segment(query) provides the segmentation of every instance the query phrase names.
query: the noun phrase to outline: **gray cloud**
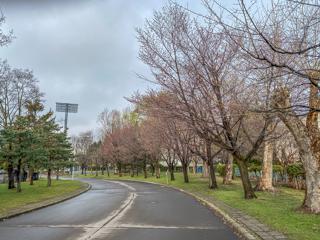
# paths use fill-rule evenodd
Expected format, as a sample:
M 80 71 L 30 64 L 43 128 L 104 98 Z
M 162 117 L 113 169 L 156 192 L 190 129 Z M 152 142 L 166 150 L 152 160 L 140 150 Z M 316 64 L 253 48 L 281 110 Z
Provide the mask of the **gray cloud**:
M 153 9 L 159 9 L 167 1 L 151 0 L 139 0 L 135 1 L 127 0 L 96 0 L 86 1 L 72 0 L 66 1 L 6 0 L 0 2 L 0 6 L 7 19 L 7 27 L 13 29 L 16 39 L 7 47 L 0 49 L 0 58 L 7 58 L 11 66 L 33 69 L 35 76 L 39 79 L 41 89 L 45 94 L 47 108 L 54 108 L 57 101 L 79 103 L 79 113 L 70 115 L 70 130 L 72 134 L 95 127 L 97 114 L 105 108 L 123 108 L 129 104 L 123 97 L 129 96 L 136 90 L 143 91 L 147 88 L 149 83 L 142 81 L 135 76 L 135 72 L 148 74 L 148 69 L 137 59 L 138 51 L 138 44 L 135 38 L 135 27 L 142 26 L 145 18 L 152 15 Z M 62 114 L 57 114 L 57 120 L 64 118 Z M 196 1 L 195 6 L 199 6 L 201 1 Z

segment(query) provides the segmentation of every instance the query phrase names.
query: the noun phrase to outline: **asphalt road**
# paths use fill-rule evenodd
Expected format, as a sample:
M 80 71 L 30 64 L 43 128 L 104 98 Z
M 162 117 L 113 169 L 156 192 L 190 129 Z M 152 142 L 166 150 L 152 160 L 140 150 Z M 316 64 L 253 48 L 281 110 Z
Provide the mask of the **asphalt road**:
M 77 197 L 55 205 L 0 222 L 0 240 L 65 240 L 70 239 L 81 240 L 94 239 L 127 240 L 203 240 L 207 239 L 214 240 L 229 240 L 238 239 L 236 235 L 217 217 L 207 208 L 191 197 L 181 192 L 164 187 L 145 183 L 125 182 L 109 182 L 101 180 L 86 179 L 92 186 L 91 190 Z

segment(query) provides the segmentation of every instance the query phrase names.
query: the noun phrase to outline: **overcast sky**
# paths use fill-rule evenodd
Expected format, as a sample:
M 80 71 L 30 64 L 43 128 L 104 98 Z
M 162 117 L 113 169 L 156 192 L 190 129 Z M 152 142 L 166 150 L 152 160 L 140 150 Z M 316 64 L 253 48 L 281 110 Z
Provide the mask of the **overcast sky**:
M 46 105 L 47 109 L 55 109 L 55 102 L 79 103 L 79 113 L 69 115 L 69 127 L 71 135 L 83 131 L 97 128 L 97 114 L 105 108 L 112 109 L 122 109 L 129 105 L 123 96 L 129 96 L 138 90 L 142 92 L 148 88 L 149 83 L 137 78 L 135 73 L 148 74 L 148 69 L 137 59 L 138 51 L 138 44 L 135 38 L 135 28 L 143 25 L 145 18 L 152 16 L 152 11 L 166 4 L 166 0 L 34 0 L 0 0 L 0 6 L 3 13 L 6 17 L 6 27 L 13 29 L 16 39 L 7 47 L 0 49 L 2 59 L 7 59 L 11 67 L 32 69 L 39 82 L 41 90 L 45 93 Z M 201 5 L 201 0 L 180 0 L 181 3 L 195 9 L 199 9 Z M 57 114 L 57 121 L 63 120 L 63 114 Z

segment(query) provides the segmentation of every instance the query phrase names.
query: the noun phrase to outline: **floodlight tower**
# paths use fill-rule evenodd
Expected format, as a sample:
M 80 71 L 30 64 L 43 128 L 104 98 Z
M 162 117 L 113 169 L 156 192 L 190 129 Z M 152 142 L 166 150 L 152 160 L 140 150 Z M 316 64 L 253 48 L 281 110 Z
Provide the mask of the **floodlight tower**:
M 78 111 L 78 104 L 64 103 L 57 102 L 56 105 L 56 111 L 59 112 L 64 112 L 65 114 L 64 125 L 64 129 L 65 133 L 67 133 L 68 125 L 68 113 L 77 113 Z M 74 165 L 72 164 L 71 168 L 70 168 L 72 176 L 72 181 L 74 178 Z
M 77 113 L 78 111 L 78 104 L 64 103 L 57 102 L 56 105 L 56 111 L 59 112 L 63 112 L 65 113 L 64 126 L 64 131 L 67 132 L 68 117 L 68 113 Z

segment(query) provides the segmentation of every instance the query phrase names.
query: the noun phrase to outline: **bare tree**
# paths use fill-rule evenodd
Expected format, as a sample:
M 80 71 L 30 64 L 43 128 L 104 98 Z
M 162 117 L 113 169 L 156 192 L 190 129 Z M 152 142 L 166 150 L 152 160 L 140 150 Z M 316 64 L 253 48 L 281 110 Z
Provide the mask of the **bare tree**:
M 212 145 L 230 152 L 239 166 L 246 199 L 256 197 L 249 179 L 247 161 L 254 156 L 265 138 L 270 120 L 267 116 L 262 115 L 258 116 L 248 111 L 253 104 L 260 104 L 263 99 L 259 99 L 248 83 L 245 76 L 241 76 L 235 69 L 236 65 L 241 63 L 238 54 L 239 47 L 226 38 L 226 33 L 220 31 L 210 22 L 202 22 L 190 18 L 187 12 L 175 4 L 171 4 L 160 12 L 156 12 L 153 19 L 147 21 L 144 29 L 138 29 L 138 38 L 141 45 L 140 52 L 140 57 L 142 61 L 151 67 L 155 80 L 166 91 L 166 95 L 157 103 L 159 108 L 167 111 L 167 115 L 180 120 L 193 127 L 195 133 L 204 140 L 206 147 L 211 180 L 213 184 L 212 188 L 217 187 L 214 174 L 214 168 L 212 156 Z M 152 92 L 149 92 L 149 96 L 160 96 Z
M 13 31 L 11 30 L 8 32 L 4 32 L 3 30 L 3 26 L 5 22 L 5 17 L 1 12 L 0 21 L 0 46 L 5 46 L 9 44 L 9 42 L 10 44 L 13 38 L 14 38 L 13 33 Z
M 81 168 L 82 174 L 87 174 L 87 171 L 89 163 L 88 153 L 89 149 L 93 142 L 93 132 L 91 131 L 86 131 L 88 132 L 83 132 L 78 135 L 80 136 L 73 136 L 72 139 L 72 144 L 74 151 L 76 159 L 78 162 Z
M 150 157 L 149 161 L 152 168 L 152 174 L 154 174 L 155 172 L 156 178 L 160 178 L 160 162 L 159 164 L 161 153 L 161 145 L 162 143 L 160 138 L 159 137 L 158 119 L 154 118 L 151 116 L 146 116 L 146 117 L 142 122 L 140 127 L 140 131 L 141 143 L 143 147 L 148 153 Z
M 303 207 L 308 211 L 320 213 L 320 174 L 319 157 L 320 159 L 318 112 L 320 108 L 319 93 L 319 29 L 320 25 L 318 18 L 320 9 L 317 1 L 294 1 L 286 0 L 272 1 L 268 4 L 263 5 L 263 1 L 257 1 L 250 5 L 243 0 L 239 0 L 239 6 L 237 10 L 224 9 L 231 17 L 232 21 L 227 21 L 216 12 L 212 6 L 213 1 L 205 1 L 205 5 L 209 11 L 208 18 L 220 25 L 228 35 L 231 41 L 237 44 L 245 56 L 245 60 L 252 63 L 253 68 L 248 69 L 251 73 L 259 69 L 276 69 L 277 74 L 267 79 L 255 79 L 259 82 L 264 81 L 274 84 L 273 95 L 273 104 L 263 110 L 275 113 L 289 130 L 294 138 L 306 173 L 306 192 Z M 246 41 L 236 42 L 240 34 Z
M 272 0 L 267 2 L 260 0 L 254 2 L 243 0 L 238 0 L 238 7 L 235 9 L 229 9 L 224 7 L 215 0 L 205 0 L 204 4 L 210 14 L 206 18 L 217 21 L 228 34 L 233 41 L 238 43 L 238 36 L 242 35 L 246 41 L 239 44 L 241 48 L 249 57 L 258 60 L 261 68 L 276 68 L 281 70 L 282 74 L 294 75 L 298 76 L 297 81 L 300 81 L 302 77 L 318 88 L 319 74 L 310 76 L 310 71 L 320 73 L 317 66 L 320 47 L 319 36 L 319 30 L 320 24 L 318 20 L 320 9 L 318 1 L 314 0 L 301 1 L 287 0 Z M 222 11 L 226 13 L 225 17 L 220 14 Z M 214 9 L 219 8 L 220 12 Z
M 184 178 L 184 182 L 187 183 L 189 182 L 189 175 L 188 177 L 189 166 L 192 159 L 192 153 L 189 146 L 191 141 L 192 141 L 193 135 L 193 130 L 181 122 L 173 121 L 171 120 L 170 124 L 168 127 L 169 130 L 172 138 L 175 144 L 173 145 L 173 149 L 182 165 L 182 170 Z

